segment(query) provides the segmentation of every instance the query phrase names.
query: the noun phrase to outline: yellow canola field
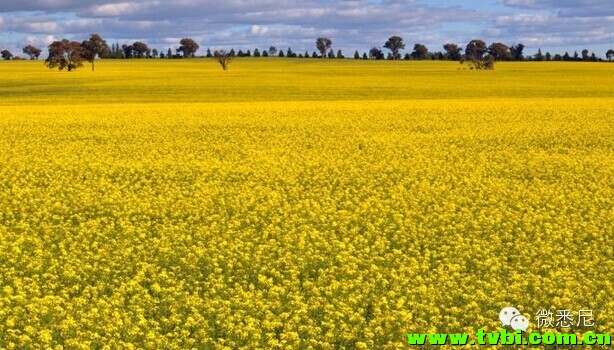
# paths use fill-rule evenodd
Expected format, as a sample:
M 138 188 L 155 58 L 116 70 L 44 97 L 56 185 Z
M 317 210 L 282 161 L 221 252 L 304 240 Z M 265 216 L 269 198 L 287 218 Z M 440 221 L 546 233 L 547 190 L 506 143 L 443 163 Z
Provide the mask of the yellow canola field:
M 607 84 L 588 97 L 553 86 L 558 98 L 536 92 L 534 97 L 514 98 L 503 94 L 516 86 L 507 70 L 520 66 L 528 80 L 532 68 L 539 75 L 539 66 L 500 65 L 496 72 L 466 72 L 444 62 L 418 66 L 415 74 L 450 75 L 450 81 L 469 75 L 500 74 L 499 91 L 483 89 L 485 96 L 451 95 L 449 85 L 445 99 L 412 98 L 411 68 L 405 68 L 401 91 L 358 100 L 349 93 L 331 101 L 329 94 L 343 94 L 330 85 L 308 95 L 284 90 L 267 101 L 257 89 L 240 96 L 225 90 L 216 95 L 192 86 L 216 103 L 194 103 L 179 93 L 176 102 L 166 102 L 173 89 L 148 93 L 137 85 L 131 95 L 113 95 L 113 84 L 124 84 L 122 79 L 92 82 L 97 73 L 42 72 L 58 79 L 79 79 L 87 90 L 71 103 L 57 88 L 57 80 L 17 85 L 11 70 L 38 70 L 38 65 L 4 63 L 0 75 L 8 81 L 0 98 L 0 300 L 0 349 L 407 349 L 407 333 L 445 332 L 474 334 L 478 329 L 498 330 L 500 308 L 513 305 L 528 315 L 535 331 L 534 313 L 541 309 L 594 309 L 595 333 L 614 331 L 614 232 L 614 92 Z M 340 81 L 360 72 L 358 62 L 330 63 Z M 318 62 L 288 76 L 298 87 L 299 75 L 318 75 L 326 66 Z M 232 77 L 207 65 L 213 84 Z M 123 63 L 99 63 L 100 77 L 110 79 L 108 70 Z M 229 69 L 239 71 L 260 63 L 238 60 Z M 114 102 L 103 104 L 90 94 L 96 89 Z M 580 78 L 594 73 L 580 65 L 574 65 Z M 250 81 L 268 80 L 251 71 Z M 146 80 L 167 72 L 153 69 Z M 604 82 L 612 69 L 601 68 Z M 379 66 L 385 76 L 393 68 Z

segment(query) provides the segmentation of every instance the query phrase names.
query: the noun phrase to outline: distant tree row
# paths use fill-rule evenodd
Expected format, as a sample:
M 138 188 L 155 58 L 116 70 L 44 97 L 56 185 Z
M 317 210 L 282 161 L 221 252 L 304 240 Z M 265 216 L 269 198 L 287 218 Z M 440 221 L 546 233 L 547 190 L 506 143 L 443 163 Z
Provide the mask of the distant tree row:
M 406 47 L 402 37 L 393 35 L 382 45 L 388 52 L 384 53 L 380 47 L 374 46 L 367 52 L 354 52 L 353 59 L 396 60 L 452 60 L 472 63 L 475 69 L 492 67 L 495 61 L 603 61 L 594 54 L 585 49 L 580 54 L 576 51 L 571 55 L 567 52 L 560 54 L 542 53 L 540 48 L 535 55 L 525 56 L 523 52 L 525 47 L 522 43 L 509 45 L 498 42 L 488 45 L 480 39 L 471 40 L 464 48 L 455 43 L 447 43 L 442 47 L 444 51 L 431 51 L 423 44 L 417 43 L 413 45 L 413 50 L 402 55 L 401 51 Z M 138 41 L 130 44 L 113 44 L 109 47 L 106 41 L 97 34 L 92 34 L 90 38 L 80 43 L 63 39 L 52 43 L 48 46 L 49 54 L 45 61 L 49 68 L 72 70 L 82 66 L 84 62 L 89 62 L 93 71 L 96 58 L 106 59 L 183 58 L 194 58 L 200 47 L 197 42 L 189 38 L 180 39 L 179 47 L 173 51 L 170 47 L 166 52 L 150 48 L 146 43 Z M 333 51 L 333 42 L 330 38 L 320 37 L 315 40 L 315 52 L 295 53 L 290 47 L 285 51 L 272 46 L 261 51 L 257 48 L 245 51 L 232 49 L 227 52 L 206 50 L 204 57 L 217 59 L 222 52 L 224 57 L 268 57 L 311 58 L 347 58 L 341 50 Z M 43 50 L 31 45 L 23 47 L 23 53 L 33 60 L 38 60 Z M 0 55 L 3 60 L 20 59 L 7 50 L 1 50 Z M 606 53 L 606 60 L 614 61 L 614 49 L 609 49 Z

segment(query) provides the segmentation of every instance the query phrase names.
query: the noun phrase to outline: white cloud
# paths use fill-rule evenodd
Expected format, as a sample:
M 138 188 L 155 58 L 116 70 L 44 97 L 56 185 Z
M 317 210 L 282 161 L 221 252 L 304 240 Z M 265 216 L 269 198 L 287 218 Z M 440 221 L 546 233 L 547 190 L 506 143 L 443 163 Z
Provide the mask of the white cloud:
M 260 36 L 266 35 L 269 30 L 269 28 L 265 26 L 256 25 L 252 25 L 250 29 L 250 33 L 253 35 Z
M 23 28 L 30 33 L 55 33 L 62 32 L 61 26 L 57 22 L 53 21 L 46 21 L 42 22 L 27 22 L 23 24 Z
M 444 42 L 456 42 L 462 45 L 473 38 L 479 37 L 487 41 L 500 41 L 508 43 L 523 41 L 529 45 L 577 45 L 609 43 L 614 42 L 611 32 L 614 25 L 614 0 L 496 0 L 501 4 L 509 7 L 510 11 L 503 10 L 496 14 L 464 7 L 428 5 L 428 1 L 404 0 L 358 0 L 342 1 L 320 0 L 173 0 L 0 0 L 0 23 L 4 32 L 8 31 L 27 38 L 31 37 L 42 38 L 46 35 L 54 37 L 81 40 L 92 33 L 98 33 L 108 39 L 122 43 L 138 40 L 163 48 L 176 45 L 181 37 L 193 37 L 204 47 L 266 48 L 271 44 L 282 47 L 291 46 L 295 51 L 314 50 L 314 37 L 330 36 L 336 48 L 365 50 L 372 46 L 381 46 L 390 35 L 401 35 L 405 40 L 408 52 L 416 41 L 423 43 L 433 50 L 440 50 Z M 37 11 L 26 14 L 13 11 Z M 0 40 L 8 40 L 0 34 Z
M 105 4 L 97 6 L 93 6 L 91 9 L 91 14 L 94 16 L 109 16 L 113 17 L 133 14 L 139 8 L 139 4 L 126 2 L 121 3 L 117 3 Z

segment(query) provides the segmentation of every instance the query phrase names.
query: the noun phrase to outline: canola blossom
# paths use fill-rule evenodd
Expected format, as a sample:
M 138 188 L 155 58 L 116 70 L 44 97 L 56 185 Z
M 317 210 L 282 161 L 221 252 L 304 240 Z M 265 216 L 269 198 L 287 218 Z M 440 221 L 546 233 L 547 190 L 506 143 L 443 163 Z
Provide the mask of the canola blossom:
M 0 349 L 406 349 L 407 333 L 472 333 L 481 328 L 496 330 L 500 326 L 499 311 L 509 304 L 528 311 L 565 308 L 594 310 L 595 333 L 614 330 L 614 231 L 614 91 L 609 85 L 594 93 L 590 79 L 578 80 L 588 94 L 563 86 L 543 87 L 532 97 L 513 97 L 494 91 L 483 98 L 462 95 L 433 98 L 412 98 L 412 85 L 404 81 L 390 98 L 375 90 L 372 98 L 353 98 L 354 88 L 327 86 L 304 95 L 298 76 L 318 73 L 327 66 L 317 61 L 287 79 L 298 87 L 295 100 L 287 90 L 274 97 L 274 83 L 263 80 L 263 91 L 242 90 L 245 96 L 224 90 L 215 95 L 189 81 L 209 102 L 177 94 L 177 101 L 167 101 L 170 90 L 155 90 L 152 83 L 122 95 L 109 75 L 114 63 L 98 63 L 96 72 L 71 76 L 54 71 L 53 82 L 23 87 L 10 75 L 0 105 Z M 470 74 L 501 74 L 500 89 L 517 89 L 513 67 L 520 67 L 528 80 L 533 66 L 498 65 L 495 72 L 464 72 L 451 65 L 430 63 L 413 73 L 464 79 Z M 88 92 L 71 97 L 44 84 L 61 84 L 60 78 L 80 82 Z M 338 80 L 357 72 L 356 64 L 330 63 Z M 243 83 L 201 68 L 221 85 Z M 37 65 L 4 65 L 0 72 L 21 69 L 36 73 Z M 236 60 L 229 72 L 251 65 L 278 64 Z M 590 77 L 591 70 L 575 63 L 577 77 Z M 179 74 L 194 62 L 168 68 Z M 382 75 L 390 75 L 395 66 L 379 66 Z M 258 81 L 265 78 L 253 72 L 247 79 Z M 91 94 L 112 97 L 108 104 Z M 366 73 L 376 69 L 364 62 Z

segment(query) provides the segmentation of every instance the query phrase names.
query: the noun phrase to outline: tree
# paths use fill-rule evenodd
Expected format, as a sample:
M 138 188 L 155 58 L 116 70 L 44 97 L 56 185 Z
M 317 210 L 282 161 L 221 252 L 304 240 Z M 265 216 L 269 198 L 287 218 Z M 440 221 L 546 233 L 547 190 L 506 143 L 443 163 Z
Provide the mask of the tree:
M 210 49 L 208 48 L 206 52 L 206 57 L 208 58 L 212 58 L 213 56 Z
M 172 57 L 172 52 L 171 48 L 168 48 L 166 56 L 167 59 L 171 59 Z
M 282 57 L 281 58 L 285 57 L 285 55 L 283 51 L 284 50 L 279 50 L 279 52 L 278 57 Z
M 115 44 L 112 44 L 110 53 L 109 58 L 118 59 L 124 58 L 123 57 L 123 51 L 117 43 L 113 43 Z
M 222 66 L 223 70 L 227 70 L 228 66 L 232 61 L 234 59 L 234 55 L 232 55 L 229 53 L 227 53 L 223 50 L 216 50 L 213 54 L 213 59 L 214 59 Z
M 537 61 L 543 61 L 544 59 L 544 55 L 542 53 L 541 48 L 539 48 L 537 53 L 535 54 L 534 59 Z
M 468 43 L 465 52 L 466 55 L 468 60 L 482 60 L 485 53 L 486 53 L 487 49 L 486 43 L 483 41 L 478 39 L 474 39 Z
M 154 48 L 152 51 L 152 56 L 155 58 L 159 57 L 159 54 L 158 50 Z
M 270 46 L 268 52 L 270 56 L 275 56 L 277 54 L 278 50 L 275 46 Z
M 79 42 L 62 39 L 64 40 L 54 42 L 48 47 L 49 51 L 49 55 L 44 64 L 50 69 L 57 68 L 61 71 L 65 69 L 69 72 L 83 66 L 83 58 L 82 56 L 84 49 Z
M 30 57 L 30 60 L 38 60 L 39 57 L 42 51 L 42 50 L 36 47 L 31 45 L 28 45 L 23 48 L 22 52 Z
M 328 54 L 328 58 L 332 59 L 336 58 L 334 51 L 331 48 Z
M 568 52 L 565 52 L 564 56 L 563 54 L 563 61 L 571 61 L 571 57 Z
M 378 60 L 380 60 L 385 58 L 383 53 L 382 50 L 376 47 L 372 47 L 369 52 L 369 57 Z
M 428 50 L 426 46 L 418 43 L 414 45 L 413 53 L 412 51 L 411 56 L 415 59 L 426 59 L 428 54 Z
M 263 50 L 262 55 L 262 57 L 269 57 L 269 54 L 267 50 Z
M 498 42 L 490 45 L 488 49 L 488 53 L 489 53 L 493 56 L 495 60 L 499 61 L 503 60 L 507 60 L 511 59 L 512 55 L 511 55 L 509 47 L 502 43 Z
M 133 51 L 137 58 L 144 58 L 145 56 L 146 51 L 147 53 L 148 48 L 147 44 L 137 41 L 132 44 Z M 172 52 L 171 50 L 171 54 L 172 56 Z
M 364 52 L 362 58 L 363 60 L 367 60 L 368 58 L 367 54 L 368 53 Z
M 467 63 L 471 69 L 484 70 L 494 70 L 494 66 L 495 62 L 494 56 L 489 54 L 485 56 L 483 54 L 481 58 L 477 58 L 477 56 L 467 56 L 467 61 L 460 60 L 460 64 Z
M 339 49 L 337 53 L 336 58 L 341 59 L 345 58 L 345 57 L 340 49 Z
M 521 43 L 513 45 L 510 48 L 510 53 L 512 57 L 512 59 L 516 61 L 520 61 L 524 60 L 523 51 L 525 47 L 525 45 Z
M 12 60 L 10 59 L 14 56 L 13 55 L 9 50 L 3 50 L 0 52 L 0 56 L 1 54 L 3 60 Z
M 585 50 L 582 50 L 582 60 L 585 61 L 589 61 L 589 51 L 587 49 L 583 49 Z
M 457 44 L 451 43 L 446 43 L 443 47 L 446 52 L 446 57 L 451 60 L 460 60 L 461 56 L 462 48 L 460 48 Z
M 94 64 L 96 57 L 105 57 L 109 55 L 110 50 L 108 46 L 106 41 L 101 38 L 98 34 L 92 34 L 88 40 L 83 41 L 81 45 L 83 48 L 82 57 L 87 61 L 91 63 L 92 72 L 95 69 Z
M 329 38 L 321 37 L 316 40 L 316 47 L 321 54 L 321 58 L 325 58 L 327 53 L 331 48 L 332 46 L 332 42 Z
M 598 60 L 595 53 L 593 52 L 592 52 L 590 57 L 590 61 L 593 62 L 597 62 Z
M 470 69 L 474 69 L 483 70 L 483 69 L 490 70 L 494 69 L 495 57 L 491 54 L 484 55 L 488 52 L 488 49 L 485 42 L 479 39 L 474 39 L 468 43 L 465 52 L 466 60 L 461 60 L 460 62 L 461 64 L 466 63 L 469 65 Z
M 606 58 L 611 62 L 614 58 L 614 49 L 609 49 L 606 53 Z
M 123 57 L 123 51 L 120 47 L 118 43 L 116 43 L 116 47 L 115 58 L 120 59 L 124 58 Z
M 388 49 L 391 51 L 392 55 L 392 59 L 395 60 L 399 59 L 400 57 L 399 51 L 405 48 L 405 44 L 403 43 L 403 39 L 399 36 L 391 36 L 384 45 L 384 48 Z
M 577 51 L 575 51 L 573 56 L 573 60 L 575 61 L 579 61 L 580 60 L 579 55 Z
M 357 49 L 354 54 L 354 59 L 360 59 L 360 55 Z
M 255 48 L 254 51 L 253 56 L 256 57 L 261 57 L 261 56 L 260 52 L 258 48 Z
M 128 59 L 132 58 L 133 54 L 133 49 L 132 45 L 128 45 L 124 44 L 122 45 L 123 57 L 127 59 Z
M 198 43 L 196 43 L 193 39 L 189 38 L 184 38 L 180 40 L 180 46 L 177 50 L 178 52 L 182 52 L 184 58 L 194 58 L 196 53 L 200 47 Z
M 551 56 L 550 52 L 546 52 L 545 57 L 545 61 L 551 61 L 552 59 L 552 54 Z

